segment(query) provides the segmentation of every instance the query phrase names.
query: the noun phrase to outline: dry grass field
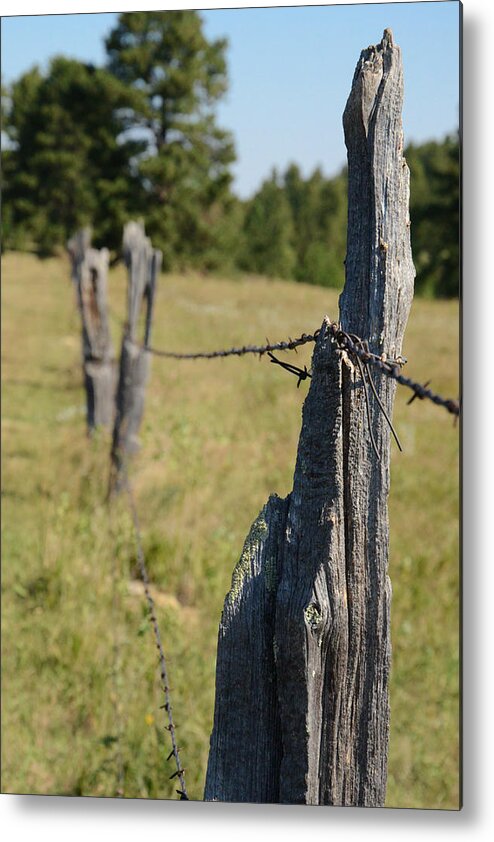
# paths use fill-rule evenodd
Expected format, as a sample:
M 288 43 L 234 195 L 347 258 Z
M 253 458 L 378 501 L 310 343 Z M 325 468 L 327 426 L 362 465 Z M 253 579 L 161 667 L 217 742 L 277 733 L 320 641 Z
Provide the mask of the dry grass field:
M 122 768 L 125 797 L 176 798 L 160 696 L 156 654 L 136 570 L 132 526 L 124 502 L 118 505 L 110 524 L 105 501 L 108 477 L 109 436 L 86 437 L 81 369 L 80 330 L 67 261 L 11 253 L 2 261 L 2 633 L 2 792 L 114 796 Z M 144 547 L 169 664 L 175 720 L 191 798 L 202 799 L 213 711 L 216 640 L 221 606 L 247 531 L 271 491 L 285 496 L 291 487 L 306 381 L 297 391 L 295 379 L 263 359 L 249 358 L 187 362 L 153 358 L 141 438 L 142 448 L 131 467 L 144 540 Z M 393 663 L 391 685 L 391 732 L 387 805 L 391 807 L 457 808 L 459 799 L 459 432 L 444 410 L 419 399 L 407 407 L 408 391 L 398 388 L 394 419 L 405 453 L 393 449 L 390 499 Z M 337 317 L 337 294 L 332 290 L 255 278 L 232 279 L 162 275 L 158 292 L 152 343 L 175 350 L 201 350 L 299 335 L 320 327 L 324 313 Z M 451 398 L 458 395 L 458 303 L 415 300 L 404 346 L 409 377 L 423 381 L 431 378 L 433 389 Z M 110 273 L 109 294 L 113 314 L 124 318 L 126 277 L 121 266 Z M 115 348 L 119 348 L 121 328 L 117 317 L 111 321 Z M 311 347 L 300 349 L 296 364 L 309 364 Z

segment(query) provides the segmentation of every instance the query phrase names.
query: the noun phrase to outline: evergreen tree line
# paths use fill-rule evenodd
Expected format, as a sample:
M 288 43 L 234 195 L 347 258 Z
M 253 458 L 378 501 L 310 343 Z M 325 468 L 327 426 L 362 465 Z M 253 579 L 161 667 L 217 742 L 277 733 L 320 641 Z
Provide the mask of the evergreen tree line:
M 273 172 L 249 201 L 240 201 L 232 191 L 231 166 L 235 159 L 233 137 L 217 125 L 214 107 L 227 90 L 226 40 L 207 41 L 199 13 L 192 11 L 122 13 L 106 41 L 107 62 L 103 68 L 63 57 L 53 58 L 45 74 L 35 67 L 2 92 L 2 173 L 3 179 L 2 248 L 34 249 L 41 255 L 53 254 L 81 226 L 92 225 L 94 244 L 119 252 L 123 226 L 131 218 L 141 217 L 155 246 L 163 251 L 163 268 L 231 272 L 236 270 L 334 287 L 343 286 L 346 243 L 346 171 L 327 179 L 318 168 L 305 179 L 295 163 L 283 173 Z M 408 147 L 404 152 L 411 170 L 412 245 L 417 273 L 416 290 L 431 296 L 453 296 L 458 293 L 459 253 L 459 138 L 449 137 L 443 141 Z

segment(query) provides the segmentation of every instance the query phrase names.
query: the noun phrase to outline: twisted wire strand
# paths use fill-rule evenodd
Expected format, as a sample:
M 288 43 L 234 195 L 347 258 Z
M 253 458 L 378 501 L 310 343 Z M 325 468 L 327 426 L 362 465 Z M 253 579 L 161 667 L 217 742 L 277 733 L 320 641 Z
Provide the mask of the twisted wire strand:
M 299 337 L 295 339 L 290 338 L 286 341 L 271 343 L 267 340 L 265 345 L 246 345 L 239 347 L 235 347 L 207 352 L 202 352 L 184 353 L 162 350 L 149 346 L 143 346 L 143 348 L 156 356 L 175 359 L 205 359 L 222 358 L 232 356 L 242 356 L 248 354 L 254 354 L 260 356 L 276 350 L 284 351 L 293 350 L 302 345 L 316 341 L 321 330 L 317 330 L 312 334 L 303 334 Z
M 413 395 L 408 404 L 416 398 L 426 399 L 444 408 L 456 417 L 460 416 L 460 400 L 447 399 L 429 389 L 427 383 L 423 385 L 402 374 L 401 367 L 406 361 L 401 358 L 391 359 L 384 354 L 378 355 L 370 351 L 366 341 L 344 331 L 337 322 L 330 322 L 327 327 L 339 348 L 353 354 L 359 367 L 366 397 L 368 415 L 370 419 L 365 372 L 382 411 L 384 411 L 375 389 L 368 366 L 373 366 L 384 374 L 412 391 Z M 126 466 L 122 465 L 122 483 L 127 493 L 135 534 L 138 567 L 143 584 L 156 644 L 159 654 L 160 672 L 165 701 L 161 707 L 166 711 L 168 722 L 166 728 L 170 734 L 172 749 L 167 759 L 175 757 L 176 770 L 169 778 L 178 777 L 181 789 L 176 791 L 180 796 L 180 800 L 189 800 L 185 783 L 185 770 L 181 765 L 173 718 L 166 660 L 164 655 L 154 602 L 150 592 L 150 582 L 145 562 L 140 527 L 134 495 L 128 476 Z M 299 338 L 271 343 L 268 339 L 265 345 L 247 345 L 205 352 L 182 353 L 158 349 L 148 345 L 139 346 L 144 350 L 156 356 L 178 360 L 212 359 L 251 354 L 262 356 L 268 354 L 274 362 L 298 376 L 298 386 L 301 380 L 311 376 L 310 371 L 285 364 L 273 357 L 271 352 L 295 350 L 302 345 L 316 342 L 320 333 L 320 328 L 311 334 L 303 333 Z M 385 412 L 386 418 L 396 439 L 391 423 Z M 371 429 L 372 444 L 377 453 Z M 398 438 L 397 444 L 401 448 Z
M 372 365 L 397 382 L 415 392 L 411 400 L 416 398 L 429 400 L 435 404 L 441 406 L 456 417 L 460 416 L 460 400 L 447 399 L 429 389 L 427 385 L 423 385 L 401 374 L 401 362 L 396 360 L 388 360 L 383 356 L 377 355 L 363 348 L 361 340 L 343 331 L 336 323 L 332 323 L 330 327 L 340 348 L 348 350 L 363 362 Z
M 161 707 L 166 711 L 168 723 L 165 727 L 170 733 L 172 748 L 167 760 L 173 755 L 177 769 L 169 778 L 179 777 L 180 789 L 176 791 L 180 796 L 180 800 L 189 800 L 185 782 L 185 769 L 181 767 L 173 717 L 166 659 L 164 654 L 154 601 L 150 591 L 150 582 L 144 556 L 140 526 L 135 499 L 125 466 L 122 473 L 123 484 L 127 493 L 135 534 L 138 566 L 149 610 L 149 615 L 159 655 L 160 674 L 165 701 Z
M 366 347 L 366 341 L 344 331 L 337 322 L 330 322 L 329 329 L 341 349 L 349 351 L 366 365 L 372 365 L 383 373 L 411 390 L 414 394 L 412 398 L 427 399 L 444 408 L 450 413 L 457 417 L 460 413 L 460 400 L 445 398 L 429 389 L 427 384 L 423 385 L 405 376 L 401 372 L 402 360 L 386 359 L 385 355 L 380 356 L 369 351 Z M 183 353 L 158 349 L 152 346 L 141 346 L 155 356 L 179 360 L 186 360 L 222 358 L 233 356 L 242 356 L 248 354 L 255 354 L 259 356 L 275 351 L 286 351 L 293 350 L 302 345 L 316 342 L 320 332 L 320 328 L 313 333 L 309 334 L 303 333 L 299 338 L 271 343 L 268 339 L 266 345 L 247 345 L 205 352 L 199 352 Z
M 119 618 L 120 608 L 118 596 L 118 590 L 119 572 L 116 554 L 114 552 L 111 570 L 112 592 L 112 600 L 111 615 L 113 661 L 111 675 L 115 722 L 115 759 L 117 782 L 115 793 L 116 797 L 124 797 L 125 779 L 125 767 L 122 748 L 122 742 L 124 729 L 123 724 L 123 715 L 121 703 L 122 689 L 122 648 L 121 637 L 118 631 L 119 627 Z M 111 544 L 114 545 L 114 525 L 112 508 L 110 505 L 109 510 L 108 525 Z

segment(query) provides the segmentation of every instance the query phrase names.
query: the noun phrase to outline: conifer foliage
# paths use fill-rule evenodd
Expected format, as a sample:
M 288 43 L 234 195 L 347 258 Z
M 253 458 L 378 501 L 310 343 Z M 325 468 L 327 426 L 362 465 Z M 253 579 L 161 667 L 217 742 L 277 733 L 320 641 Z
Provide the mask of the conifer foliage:
M 124 222 L 141 217 L 154 246 L 163 252 L 163 269 L 235 270 L 338 288 L 343 287 L 347 218 L 347 169 L 328 179 L 318 167 L 306 177 L 295 162 L 282 171 L 274 169 L 250 199 L 242 201 L 233 194 L 231 166 L 235 160 L 233 137 L 217 123 L 216 108 L 228 89 L 226 39 L 207 40 L 197 11 L 151 11 L 120 14 L 106 41 L 107 62 L 103 68 L 60 56 L 53 59 L 44 73 L 36 66 L 2 91 L 2 249 L 32 249 L 45 256 L 61 249 L 76 229 L 90 224 L 95 247 L 108 246 L 118 258 Z M 433 297 L 457 296 L 459 288 L 460 151 L 457 135 L 404 149 L 411 174 L 410 208 L 412 247 L 417 274 L 415 291 Z
M 214 106 L 227 89 L 226 40 L 208 41 L 203 35 L 201 17 L 195 11 L 155 12 L 123 13 L 106 42 L 110 72 L 129 87 L 135 95 L 133 106 L 126 115 L 128 131 L 142 133 L 146 146 L 136 165 L 142 189 L 141 200 L 146 219 L 146 228 L 155 245 L 163 251 L 165 267 L 178 262 L 187 265 L 211 257 L 221 209 L 230 202 L 229 191 L 231 176 L 229 168 L 235 157 L 231 135 L 216 125 Z
M 42 255 L 51 253 L 57 245 L 63 244 L 78 227 L 91 224 L 95 231 L 95 243 L 115 247 L 121 238 L 122 225 L 136 188 L 136 181 L 129 169 L 129 159 L 139 152 L 141 145 L 136 139 L 118 140 L 124 126 L 118 112 L 129 100 L 128 92 L 118 80 L 103 69 L 61 57 L 53 59 L 45 76 L 35 67 L 12 85 L 8 112 L 2 125 L 8 139 L 2 157 L 4 180 L 3 240 L 12 247 L 36 247 Z

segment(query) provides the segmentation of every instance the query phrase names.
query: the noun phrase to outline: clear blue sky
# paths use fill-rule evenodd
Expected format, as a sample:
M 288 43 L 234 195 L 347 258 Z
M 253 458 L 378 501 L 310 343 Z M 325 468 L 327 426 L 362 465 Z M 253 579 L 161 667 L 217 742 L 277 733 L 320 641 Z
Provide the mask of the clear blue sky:
M 230 91 L 217 109 L 219 123 L 234 134 L 238 160 L 234 168 L 236 192 L 244 198 L 254 192 L 274 166 L 283 171 L 292 160 L 298 163 L 306 176 L 318 165 L 327 176 L 336 173 L 346 160 L 341 119 L 356 63 L 362 48 L 381 39 L 383 29 L 390 26 L 403 54 L 405 86 L 404 124 L 405 142 L 441 138 L 458 127 L 459 29 L 459 3 L 452 0 L 441 2 L 421 2 L 315 7 L 216 10 L 202 11 L 207 38 L 227 37 Z M 35 63 L 46 69 L 50 57 L 59 53 L 100 64 L 104 63 L 104 39 L 117 20 L 116 13 L 14 17 L 2 19 L 2 77 L 8 84 Z

